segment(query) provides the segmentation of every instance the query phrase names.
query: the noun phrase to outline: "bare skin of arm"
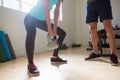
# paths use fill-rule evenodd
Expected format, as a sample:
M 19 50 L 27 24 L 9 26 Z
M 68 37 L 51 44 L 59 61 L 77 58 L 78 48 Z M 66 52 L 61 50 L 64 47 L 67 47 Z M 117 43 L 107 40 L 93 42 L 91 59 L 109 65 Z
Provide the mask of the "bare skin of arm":
M 61 2 L 63 0 L 59 0 L 56 6 L 54 13 L 54 25 L 53 30 L 55 34 L 56 36 L 57 34 L 57 27 L 59 15 L 60 8 Z
M 50 13 L 49 4 L 49 0 L 44 0 L 45 12 L 46 20 L 48 28 L 48 32 L 50 35 L 51 36 L 56 36 L 57 32 L 57 26 L 59 14 L 60 5 L 62 0 L 58 0 L 58 2 L 55 9 L 54 14 L 54 26 L 52 30 L 51 24 Z

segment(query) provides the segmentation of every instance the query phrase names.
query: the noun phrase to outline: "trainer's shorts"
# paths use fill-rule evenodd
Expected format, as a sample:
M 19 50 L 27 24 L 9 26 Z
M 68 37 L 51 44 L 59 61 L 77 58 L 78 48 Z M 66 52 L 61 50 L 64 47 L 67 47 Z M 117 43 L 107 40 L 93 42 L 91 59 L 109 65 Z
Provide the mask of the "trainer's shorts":
M 87 7 L 86 16 L 86 23 L 97 22 L 98 22 L 98 18 L 99 18 L 101 23 L 102 22 L 104 21 L 102 20 L 113 19 L 112 13 L 111 4 L 110 0 L 96 0 L 96 1 L 89 3 L 87 3 Z

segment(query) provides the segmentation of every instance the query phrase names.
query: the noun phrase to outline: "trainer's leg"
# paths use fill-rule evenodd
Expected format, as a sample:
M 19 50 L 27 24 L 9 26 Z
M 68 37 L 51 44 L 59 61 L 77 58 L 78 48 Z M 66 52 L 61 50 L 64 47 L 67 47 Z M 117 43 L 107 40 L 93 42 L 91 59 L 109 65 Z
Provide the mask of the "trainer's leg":
M 115 44 L 115 40 L 114 33 L 112 27 L 111 20 L 104 20 L 103 22 L 106 32 L 108 40 L 110 47 L 111 53 L 114 54 L 115 54 L 115 49 L 116 51 Z
M 97 22 L 91 22 L 93 23 L 89 23 L 91 35 L 91 37 L 93 49 L 92 54 L 91 52 L 89 56 L 84 59 L 86 60 L 90 60 L 91 59 L 100 57 L 99 53 L 98 52 L 98 40 L 97 27 Z
M 118 59 L 115 53 L 116 50 L 115 45 L 115 40 L 114 33 L 112 27 L 111 20 L 110 19 L 108 20 L 104 20 L 103 23 L 106 31 L 109 44 L 111 53 L 110 59 L 111 65 L 116 66 L 114 65 L 118 65 L 119 61 L 118 63 Z
M 91 22 L 93 23 L 89 23 L 91 35 L 92 44 L 93 48 L 93 52 L 97 54 L 98 52 L 98 40 L 97 27 L 97 22 Z

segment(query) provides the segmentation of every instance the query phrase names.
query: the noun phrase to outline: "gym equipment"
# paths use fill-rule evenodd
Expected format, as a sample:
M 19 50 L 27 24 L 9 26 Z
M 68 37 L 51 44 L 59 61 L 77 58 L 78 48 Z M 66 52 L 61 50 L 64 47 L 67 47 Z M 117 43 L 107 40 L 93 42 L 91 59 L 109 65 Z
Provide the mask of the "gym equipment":
M 1 41 L 0 44 L 0 62 L 4 62 L 6 60 L 5 57 L 2 46 Z
M 108 41 L 107 43 L 107 38 L 106 31 L 103 29 L 99 30 L 98 29 L 98 34 L 99 44 L 99 48 L 101 56 L 110 56 L 112 54 L 103 54 L 103 48 L 110 48 L 109 45 Z
M 109 43 L 108 45 L 107 40 L 106 31 L 103 29 L 97 31 L 99 41 L 98 42 L 98 48 L 100 52 L 100 55 L 103 56 L 110 56 L 110 54 L 103 53 L 103 48 L 109 48 Z M 91 41 L 87 42 L 89 43 L 89 48 L 85 49 L 88 51 L 89 50 L 93 50 L 92 42 Z
M 8 60 L 12 59 L 11 53 L 10 53 L 8 45 L 6 39 L 5 35 L 3 31 L 0 31 L 0 40 L 3 50 L 6 60 Z
M 8 34 L 5 34 L 5 35 L 9 49 L 12 57 L 12 59 L 16 59 L 16 56 L 12 45 L 9 37 Z
M 107 37 L 105 29 L 102 29 L 97 31 L 98 35 L 99 42 L 98 45 L 101 56 L 110 56 L 112 54 L 108 53 L 108 55 L 105 51 L 104 53 L 103 50 L 105 48 L 110 48 L 109 44 L 107 40 Z M 120 39 L 119 33 L 120 31 L 119 32 L 120 29 L 119 28 L 115 29 L 117 28 L 114 29 L 113 27 L 113 30 L 115 34 L 115 40 L 118 39 Z M 88 50 L 93 50 L 92 47 L 92 43 L 93 42 L 89 41 L 89 48 L 85 49 Z M 116 46 L 115 44 L 116 48 L 116 49 L 120 49 L 120 47 L 119 42 Z
M 49 34 L 47 35 L 48 43 L 47 45 L 48 49 L 55 49 L 59 47 L 59 45 L 57 41 L 58 37 L 57 36 L 51 37 Z

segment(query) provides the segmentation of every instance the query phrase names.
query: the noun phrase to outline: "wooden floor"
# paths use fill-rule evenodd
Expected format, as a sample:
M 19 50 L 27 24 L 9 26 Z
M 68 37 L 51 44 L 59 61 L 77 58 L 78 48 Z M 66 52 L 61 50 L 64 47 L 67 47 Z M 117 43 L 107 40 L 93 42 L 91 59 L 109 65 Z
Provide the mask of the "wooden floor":
M 72 48 L 65 50 L 61 50 L 60 52 L 60 56 L 63 58 L 68 60 L 68 62 L 67 64 L 63 64 L 59 65 L 60 64 L 52 65 L 50 62 L 50 58 L 52 54 L 52 52 L 48 52 L 35 54 L 35 62 L 38 67 L 40 71 L 40 76 L 35 77 L 31 77 L 27 75 L 27 61 L 26 56 L 17 58 L 16 60 L 9 61 L 2 63 L 0 63 L 0 80 L 120 80 L 120 66 L 111 66 L 109 62 L 109 57 L 101 57 L 97 59 L 90 61 L 85 61 L 84 59 L 87 55 L 88 57 L 88 52 L 87 52 L 85 47 L 81 47 L 83 48 Z M 120 62 L 120 50 L 118 51 L 117 51 L 119 59 Z

